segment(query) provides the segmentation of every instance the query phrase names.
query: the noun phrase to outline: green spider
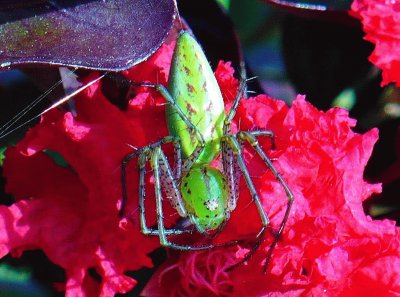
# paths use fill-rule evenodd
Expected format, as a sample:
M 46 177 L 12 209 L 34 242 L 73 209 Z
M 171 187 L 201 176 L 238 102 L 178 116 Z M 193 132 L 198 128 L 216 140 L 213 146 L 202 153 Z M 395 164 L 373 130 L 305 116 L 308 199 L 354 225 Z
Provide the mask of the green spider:
M 288 218 L 294 197 L 291 191 L 257 141 L 258 136 L 270 137 L 273 143 L 274 136 L 272 131 L 266 130 L 230 132 L 231 122 L 235 115 L 241 97 L 246 87 L 245 80 L 242 81 L 230 112 L 226 116 L 222 95 L 210 66 L 198 42 L 188 32 L 182 31 L 177 40 L 169 75 L 168 90 L 163 85 L 130 82 L 131 85 L 152 87 L 159 91 L 167 102 L 166 117 L 170 135 L 144 147 L 124 157 L 122 164 L 122 205 L 120 215 L 123 216 L 127 198 L 126 175 L 127 165 L 133 158 L 138 157 L 139 178 L 139 205 L 141 229 L 143 234 L 159 236 L 161 245 L 178 250 L 190 251 L 210 249 L 218 246 L 213 244 L 199 245 L 184 245 L 171 242 L 167 237 L 184 233 L 189 231 L 175 228 L 167 229 L 164 224 L 162 193 L 164 192 L 172 206 L 181 217 L 189 219 L 199 233 L 211 236 L 221 230 L 235 208 L 239 197 L 239 179 L 242 174 L 258 211 L 263 225 L 257 235 L 254 245 L 243 259 L 232 267 L 233 268 L 248 260 L 260 246 L 269 223 L 269 218 L 265 212 L 242 155 L 242 143 L 247 142 L 251 145 L 285 190 L 288 200 L 286 211 L 274 240 L 268 252 L 264 268 L 265 271 L 273 250 Z M 145 214 L 145 178 L 147 161 L 153 170 L 156 202 L 157 228 L 151 228 L 147 226 Z M 161 146 L 168 143 L 173 143 L 175 151 L 175 166 L 172 170 Z M 221 153 L 223 168 L 222 172 L 209 164 Z M 238 242 L 234 241 L 226 244 Z

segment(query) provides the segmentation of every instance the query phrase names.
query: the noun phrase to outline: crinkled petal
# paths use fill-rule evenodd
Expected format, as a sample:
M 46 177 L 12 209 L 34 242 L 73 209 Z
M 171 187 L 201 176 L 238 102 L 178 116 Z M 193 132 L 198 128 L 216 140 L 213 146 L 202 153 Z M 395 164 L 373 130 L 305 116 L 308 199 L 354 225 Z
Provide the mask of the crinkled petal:
M 356 124 L 343 109 L 334 108 L 326 112 L 319 111 L 308 103 L 303 96 L 298 96 L 290 109 L 281 101 L 264 96 L 258 96 L 241 102 L 235 119 L 240 119 L 241 130 L 270 129 L 276 134 L 276 147 L 273 151 L 267 141 L 264 146 L 267 154 L 278 159 L 273 163 L 294 193 L 295 200 L 282 237 L 275 248 L 266 276 L 261 272 L 265 258 L 273 237 L 268 234 L 259 250 L 248 262 L 229 273 L 222 283 L 229 283 L 231 292 L 227 295 L 211 275 L 201 279 L 192 278 L 200 273 L 200 267 L 189 269 L 184 265 L 200 257 L 200 253 L 181 254 L 178 260 L 161 267 L 157 277 L 150 281 L 151 292 L 145 291 L 145 296 L 323 296 L 365 296 L 365 292 L 376 292 L 377 296 L 396 296 L 400 294 L 398 280 L 400 273 L 398 266 L 384 267 L 391 272 L 385 273 L 383 269 L 375 269 L 377 263 L 384 263 L 392 257 L 399 257 L 399 230 L 391 220 L 373 220 L 363 212 L 362 202 L 372 194 L 381 192 L 381 185 L 367 183 L 363 178 L 363 172 L 378 136 L 378 131 L 374 129 L 364 134 L 357 134 L 351 130 Z M 288 200 L 281 185 L 262 163 L 251 148 L 246 148 L 246 158 L 247 164 L 273 229 L 277 230 L 282 220 Z M 237 233 L 237 238 L 244 238 L 247 229 L 248 240 L 253 239 L 260 225 L 259 213 L 253 207 L 245 184 L 241 183 L 241 192 L 239 202 L 226 227 L 226 232 Z M 239 246 L 230 253 L 235 264 L 249 249 L 250 245 Z M 211 288 L 206 292 L 190 290 L 199 286 L 205 288 L 204 281 L 208 281 Z M 166 289 L 161 285 L 169 279 L 175 279 L 174 288 Z M 226 66 L 217 68 L 216 74 L 221 76 Z M 218 250 L 210 250 L 209 257 L 218 256 Z M 376 291 L 380 279 L 384 290 Z M 233 261 L 224 260 L 220 269 Z
M 360 19 L 362 23 L 364 32 L 366 33 L 365 39 L 375 44 L 375 48 L 369 58 L 372 63 L 382 69 L 382 86 L 392 82 L 396 83 L 397 86 L 400 86 L 400 55 L 398 51 L 400 44 L 400 3 L 396 1 L 376 0 L 372 1 L 362 0 L 355 0 L 352 4 L 350 14 Z
M 282 186 L 251 146 L 244 146 L 243 155 L 264 209 L 270 221 L 269 229 L 259 249 L 247 263 L 230 272 L 225 269 L 240 260 L 253 245 L 261 226 L 260 212 L 254 204 L 245 182 L 241 181 L 238 205 L 223 231 L 217 236 L 216 241 L 221 242 L 232 239 L 240 239 L 240 244 L 198 252 L 176 252 L 156 273 L 145 292 L 149 296 L 318 296 L 328 293 L 334 296 L 344 296 L 352 291 L 355 297 L 376 289 L 380 284 L 386 288 L 378 292 L 379 296 L 394 296 L 399 293 L 399 265 L 389 265 L 390 260 L 397 264 L 399 252 L 399 231 L 394 222 L 373 220 L 363 212 L 362 202 L 372 194 L 380 191 L 380 184 L 370 184 L 363 179 L 363 172 L 378 136 L 376 129 L 360 135 L 351 130 L 356 124 L 343 109 L 332 109 L 326 112 L 319 111 L 299 95 L 290 108 L 281 101 L 262 95 L 241 101 L 232 126 L 233 131 L 242 130 L 270 129 L 275 135 L 275 148 L 268 137 L 259 137 L 260 144 L 296 197 L 282 237 L 277 244 L 265 276 L 262 270 L 269 247 L 287 209 L 288 198 Z M 128 199 L 124 218 L 120 218 L 121 198 L 121 160 L 128 154 L 168 135 L 165 118 L 165 100 L 156 92 L 148 88 L 133 88 L 129 95 L 130 100 L 125 111 L 106 101 L 99 81 L 80 95 L 76 102 L 76 116 L 69 112 L 51 111 L 14 147 L 7 150 L 4 171 L 7 181 L 7 191 L 15 194 L 16 202 L 9 207 L 0 206 L 0 251 L 2 257 L 8 253 L 17 256 L 27 249 L 42 249 L 49 259 L 66 270 L 66 296 L 111 296 L 129 291 L 137 282 L 124 273 L 152 264 L 147 255 L 159 246 L 159 238 L 155 236 L 143 236 L 140 231 L 138 204 L 138 173 L 136 160 L 128 163 L 126 180 Z M 149 61 L 123 74 L 137 81 L 166 82 L 172 46 L 166 45 Z M 231 106 L 239 84 L 232 76 L 233 70 L 228 63 L 220 63 L 216 73 L 228 110 Z M 149 227 L 155 223 L 157 214 L 154 202 L 154 182 L 149 171 L 145 179 L 146 213 Z M 178 214 L 166 204 L 164 215 L 167 225 L 174 225 Z M 62 157 L 69 166 L 64 167 L 57 164 L 57 155 Z M 95 280 L 89 272 L 93 268 L 102 280 Z M 166 156 L 172 156 L 171 147 L 165 146 Z M 99 75 L 94 73 L 87 77 L 88 82 Z M 188 235 L 194 245 L 197 237 Z

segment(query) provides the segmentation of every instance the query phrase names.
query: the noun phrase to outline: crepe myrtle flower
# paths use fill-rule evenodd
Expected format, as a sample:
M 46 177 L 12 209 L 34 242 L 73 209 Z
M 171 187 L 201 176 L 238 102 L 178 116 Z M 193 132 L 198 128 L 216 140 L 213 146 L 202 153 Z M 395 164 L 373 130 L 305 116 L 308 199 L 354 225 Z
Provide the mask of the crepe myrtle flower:
M 356 18 L 360 19 L 365 33 L 365 39 L 373 43 L 375 47 L 369 58 L 371 62 L 382 70 L 382 86 L 394 82 L 399 88 L 400 84 L 400 54 L 398 50 L 400 45 L 400 2 L 392 0 L 355 0 L 352 4 L 350 14 Z
M 300 94 L 289 108 L 284 102 L 263 95 L 242 100 L 231 129 L 270 129 L 277 135 L 274 149 L 268 139 L 261 140 L 261 144 L 287 182 L 296 197 L 284 232 L 275 249 L 265 275 L 261 272 L 269 246 L 285 212 L 287 199 L 281 186 L 251 149 L 245 149 L 245 158 L 266 212 L 271 220 L 270 232 L 252 258 L 232 271 L 225 270 L 246 255 L 261 224 L 247 188 L 242 186 L 238 205 L 222 232 L 216 237 L 215 241 L 241 240 L 239 244 L 198 252 L 171 252 L 167 260 L 155 273 L 142 294 L 148 296 L 364 296 L 397 296 L 400 292 L 399 230 L 391 220 L 373 220 L 363 212 L 362 201 L 381 190 L 380 184 L 370 184 L 363 179 L 363 171 L 378 136 L 376 128 L 364 134 L 354 133 L 355 120 L 349 118 L 347 111 L 336 108 L 322 113 L 308 103 Z M 154 90 L 140 87 L 133 90 L 126 109 L 120 109 L 105 99 L 99 80 L 76 98 L 76 117 L 69 112 L 53 110 L 44 115 L 38 125 L 32 128 L 18 144 L 7 149 L 3 170 L 7 180 L 6 189 L 16 200 L 14 204 L 0 207 L 0 255 L 20 256 L 26 250 L 41 249 L 53 263 L 66 270 L 65 296 L 109 296 L 130 291 L 137 282 L 125 272 L 153 266 L 148 254 L 160 246 L 158 237 L 141 235 L 138 208 L 138 171 L 134 161 L 128 168 L 127 184 L 129 196 L 124 218 L 119 217 L 121 202 L 121 160 L 126 154 L 168 135 L 165 117 L 165 100 Z M 174 44 L 164 45 L 149 60 L 123 73 L 131 80 L 166 83 Z M 215 74 L 225 100 L 226 110 L 230 109 L 239 85 L 230 63 L 219 62 Z M 148 225 L 156 223 L 152 177 L 149 172 L 146 184 Z M 169 226 L 174 226 L 180 217 L 168 205 L 164 215 Z M 52 156 L 55 151 L 67 164 L 61 167 Z M 93 268 L 101 278 L 95 280 L 89 272 Z M 99 76 L 93 72 L 83 82 L 88 82 Z M 168 157 L 173 158 L 172 148 L 167 148 Z M 202 240 L 195 236 L 189 240 Z

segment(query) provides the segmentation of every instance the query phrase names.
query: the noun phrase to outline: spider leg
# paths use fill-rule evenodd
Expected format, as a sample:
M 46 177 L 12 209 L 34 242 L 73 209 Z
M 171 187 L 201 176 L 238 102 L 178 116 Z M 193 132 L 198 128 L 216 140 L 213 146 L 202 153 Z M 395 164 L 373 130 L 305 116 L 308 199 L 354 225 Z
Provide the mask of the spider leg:
M 256 137 L 257 136 L 265 136 L 270 138 L 271 144 L 271 148 L 274 149 L 275 149 L 275 136 L 273 131 L 269 130 L 255 130 L 251 131 L 245 132 L 252 135 Z M 242 132 L 244 132 L 245 131 L 240 131 L 238 134 L 239 138 L 243 139 L 240 136 Z
M 232 147 L 231 147 L 223 137 L 221 140 L 221 147 L 223 168 L 224 174 L 227 180 L 228 186 L 228 205 L 227 207 L 229 212 L 234 210 L 236 207 L 237 201 L 239 197 L 239 191 L 240 171 L 238 165 L 239 164 L 233 160 L 235 159 Z M 232 106 L 227 116 L 224 121 L 223 128 L 223 135 L 231 135 L 230 130 L 230 126 L 233 119 L 235 115 L 240 101 L 242 96 L 246 96 L 247 85 L 246 82 L 246 71 L 244 61 L 240 65 L 240 74 L 241 78 L 237 93 Z
M 194 164 L 204 149 L 205 145 L 204 139 L 202 135 L 195 125 L 191 122 L 179 106 L 175 101 L 175 100 L 169 92 L 167 88 L 166 88 L 161 84 L 156 84 L 144 82 L 136 82 L 128 80 L 125 80 L 121 83 L 125 83 L 131 86 L 146 87 L 153 88 L 159 92 L 164 98 L 167 102 L 169 104 L 174 108 L 176 112 L 182 120 L 187 126 L 191 132 L 197 140 L 197 143 L 195 149 L 189 157 L 185 159 L 181 168 L 181 171 L 188 172 L 193 164 Z M 113 78 L 113 76 L 110 77 Z
M 262 226 L 256 237 L 256 242 L 250 250 L 241 261 L 228 268 L 228 271 L 232 270 L 241 265 L 245 262 L 248 261 L 257 250 L 261 244 L 263 240 L 266 230 L 270 222 L 268 217 L 263 207 L 259 196 L 256 190 L 253 182 L 251 178 L 243 157 L 242 154 L 241 146 L 239 142 L 234 135 L 229 134 L 224 136 L 224 141 L 231 149 L 236 158 L 237 163 L 244 177 L 252 197 L 252 200 L 255 204 L 259 213 L 262 225 Z
M 154 175 L 154 183 L 156 199 L 156 206 L 158 227 L 157 234 L 160 238 L 160 242 L 162 246 L 184 251 L 192 251 L 205 250 L 223 246 L 232 245 L 237 243 L 237 241 L 232 241 L 227 243 L 221 244 L 210 244 L 193 246 L 191 245 L 183 245 L 174 243 L 168 240 L 167 235 L 174 235 L 180 233 L 174 233 L 174 229 L 166 229 L 164 225 L 164 219 L 163 212 L 161 184 L 162 184 L 160 176 L 161 172 L 160 166 L 164 161 L 159 162 L 166 157 L 162 152 L 160 146 L 155 147 L 151 154 L 151 165 L 153 169 Z
M 236 113 L 240 100 L 247 88 L 246 81 L 245 79 L 242 79 L 239 86 L 237 95 L 236 96 L 233 104 L 228 115 L 225 119 L 224 122 L 223 131 L 223 135 L 231 134 L 230 133 L 230 126 L 233 119 Z
M 265 273 L 273 251 L 282 233 L 289 216 L 291 207 L 294 200 L 294 196 L 287 184 L 280 174 L 276 169 L 271 160 L 265 153 L 260 146 L 255 136 L 264 135 L 270 135 L 270 131 L 264 130 L 266 131 L 257 131 L 249 132 L 241 131 L 237 133 L 237 137 L 242 140 L 246 141 L 251 145 L 261 158 L 281 185 L 285 191 L 288 199 L 286 210 L 282 221 L 273 242 L 269 248 L 264 266 L 264 273 Z
M 239 184 L 240 180 L 241 172 L 237 162 L 235 161 L 235 157 L 232 149 L 225 141 L 221 141 L 222 157 L 223 170 L 228 186 L 228 202 L 227 207 L 229 212 L 233 211 L 236 207 L 237 201 L 239 197 Z
M 172 229 L 165 228 L 164 223 L 162 200 L 162 193 L 161 189 L 163 185 L 168 190 L 171 195 L 174 195 L 172 206 L 184 217 L 188 215 L 183 203 L 177 183 L 166 157 L 161 148 L 162 144 L 177 141 L 176 137 L 168 136 L 128 155 L 123 159 L 122 166 L 122 183 L 123 201 L 127 201 L 126 172 L 127 164 L 136 157 L 138 157 L 139 181 L 139 204 L 140 216 L 141 232 L 146 235 L 152 235 L 159 236 L 161 245 L 179 250 L 188 251 L 204 250 L 212 248 L 237 244 L 237 241 L 231 241 L 227 243 L 219 244 L 212 244 L 195 246 L 187 245 L 181 245 L 173 243 L 168 240 L 167 236 L 193 232 L 192 230 Z M 146 225 L 145 209 L 145 185 L 146 163 L 150 160 L 154 175 L 154 183 L 156 198 L 156 204 L 158 229 L 150 228 Z
M 122 162 L 121 167 L 122 189 L 122 200 L 120 213 L 120 217 L 123 217 L 125 209 L 127 198 L 126 171 L 127 166 L 130 161 L 138 155 L 139 183 L 139 207 L 141 230 L 143 234 L 150 235 L 160 235 L 157 229 L 147 227 L 145 213 L 145 208 L 144 204 L 145 198 L 145 184 L 146 164 L 152 151 L 157 147 L 159 147 L 163 144 L 172 142 L 175 148 L 178 148 L 178 154 L 180 149 L 180 140 L 172 136 L 167 136 L 158 141 L 125 156 Z M 170 192 L 171 202 L 180 215 L 186 216 L 186 212 L 176 183 L 170 186 Z M 165 156 L 161 167 L 164 175 L 168 175 L 170 179 L 173 179 L 173 174 L 171 169 Z M 166 230 L 166 234 L 179 234 L 192 232 L 189 230 L 170 229 Z M 175 169 L 180 175 L 181 159 L 179 156 L 175 163 Z
M 224 122 L 223 132 L 224 136 L 222 140 L 222 155 L 225 174 L 227 177 L 230 190 L 229 201 L 231 211 L 235 208 L 238 197 L 238 177 L 233 176 L 236 171 L 235 166 L 236 162 L 241 171 L 243 174 L 247 184 L 260 215 L 262 223 L 262 227 L 257 236 L 257 242 L 242 260 L 228 269 L 231 270 L 237 267 L 249 259 L 254 254 L 261 244 L 265 231 L 269 224 L 269 219 L 263 208 L 259 197 L 250 176 L 242 154 L 241 145 L 243 141 L 248 141 L 253 147 L 263 160 L 283 187 L 288 197 L 288 205 L 277 235 L 274 240 L 269 249 L 263 269 L 265 273 L 273 251 L 288 219 L 290 209 L 294 199 L 293 195 L 286 183 L 274 167 L 270 158 L 268 158 L 259 145 L 255 137 L 258 136 L 266 136 L 270 138 L 272 148 L 275 148 L 274 133 L 268 130 L 258 130 L 246 133 L 244 132 L 238 133 L 237 136 L 231 134 L 230 127 L 232 121 L 236 114 L 241 98 L 246 90 L 246 80 L 244 75 L 242 66 L 242 76 L 237 95 L 230 111 Z M 233 160 L 236 155 L 236 161 Z
M 136 151 L 125 156 L 121 162 L 121 180 L 122 194 L 121 207 L 119 213 L 119 217 L 122 218 L 124 217 L 127 200 L 127 196 L 126 172 L 126 168 L 128 164 L 131 160 L 137 156 L 142 155 L 145 151 L 146 147 L 145 147 Z M 139 188 L 139 197 L 140 195 L 141 190 Z M 141 175 L 141 170 L 140 172 L 140 177 Z
M 181 174 L 182 163 L 180 155 L 181 147 L 179 139 L 173 136 L 166 136 L 158 141 L 146 146 L 131 153 L 126 155 L 121 162 L 121 176 L 122 194 L 122 198 L 121 207 L 119 212 L 119 216 L 122 217 L 124 216 L 128 195 L 127 191 L 126 176 L 127 166 L 132 159 L 143 154 L 145 155 L 149 155 L 150 151 L 154 149 L 154 148 L 163 144 L 171 143 L 172 142 L 174 146 L 175 152 L 175 157 L 179 155 L 175 160 L 175 165 L 174 172 L 175 170 L 179 177 Z M 142 191 L 139 188 L 139 198 Z
M 182 175 L 182 154 L 181 143 L 178 138 L 175 139 L 177 140 L 173 142 L 174 148 L 174 158 L 175 162 L 174 164 L 173 175 L 175 176 L 175 180 L 180 180 Z

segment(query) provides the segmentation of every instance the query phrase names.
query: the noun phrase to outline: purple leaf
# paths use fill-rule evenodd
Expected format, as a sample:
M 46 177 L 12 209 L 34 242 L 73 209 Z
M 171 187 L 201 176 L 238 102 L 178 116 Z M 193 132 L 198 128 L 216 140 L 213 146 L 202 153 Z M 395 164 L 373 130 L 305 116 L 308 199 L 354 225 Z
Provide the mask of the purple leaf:
M 0 69 L 13 67 L 17 65 L 36 64 L 73 66 L 91 69 L 117 71 L 127 69 L 144 60 L 157 50 L 164 40 L 171 28 L 176 15 L 174 0 L 115 0 L 111 1 L 89 0 L 17 1 L 3 0 L 0 4 Z
M 350 9 L 350 6 L 352 2 L 351 0 L 301 0 L 303 1 L 297 0 L 265 0 L 265 2 L 269 2 L 273 4 L 287 8 L 303 10 L 316 11 L 339 10 L 346 10 Z
M 344 24 L 350 26 L 359 26 L 359 22 L 352 17 L 347 14 L 353 0 L 264 0 L 264 2 L 283 9 L 284 11 L 298 16 L 310 18 L 318 19 L 326 21 L 333 22 L 340 24 Z

